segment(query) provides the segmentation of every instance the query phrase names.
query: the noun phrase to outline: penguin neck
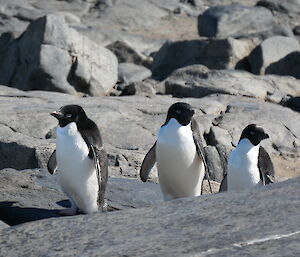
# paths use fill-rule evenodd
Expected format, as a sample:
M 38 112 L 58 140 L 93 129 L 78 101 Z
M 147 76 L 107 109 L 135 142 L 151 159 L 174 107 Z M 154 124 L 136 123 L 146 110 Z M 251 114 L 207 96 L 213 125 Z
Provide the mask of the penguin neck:
M 244 139 L 241 139 L 236 148 L 239 151 L 246 154 L 253 154 L 257 153 L 257 157 L 258 156 L 258 152 L 260 147 L 260 144 L 256 145 L 253 145 L 250 141 L 250 140 L 246 138 L 242 138 Z
M 179 139 L 181 142 L 181 140 L 192 139 L 192 132 L 190 124 L 189 124 L 185 126 L 181 125 L 175 118 L 171 118 L 168 123 L 160 128 L 158 135 L 158 141 L 168 141 L 169 143 L 174 142 L 175 138 Z
M 57 129 L 57 134 L 58 136 L 64 134 L 70 135 L 74 135 L 74 134 L 78 133 L 78 129 L 76 123 L 74 122 L 72 122 L 63 127 L 58 126 Z
M 164 127 L 168 129 L 168 130 L 172 130 L 174 131 L 178 130 L 182 130 L 190 128 L 190 122 L 189 124 L 185 126 L 179 123 L 175 118 L 171 118 L 166 125 L 162 126 Z

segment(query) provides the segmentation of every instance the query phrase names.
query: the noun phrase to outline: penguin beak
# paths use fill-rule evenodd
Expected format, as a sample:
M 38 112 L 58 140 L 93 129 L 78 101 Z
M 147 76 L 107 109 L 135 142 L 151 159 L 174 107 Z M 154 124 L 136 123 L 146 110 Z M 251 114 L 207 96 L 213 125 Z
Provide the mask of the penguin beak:
M 49 114 L 55 117 L 55 118 L 59 120 L 60 119 L 64 116 L 63 115 L 62 113 L 58 111 L 55 111 Z
M 269 138 L 269 136 L 266 132 L 264 136 L 265 139 Z

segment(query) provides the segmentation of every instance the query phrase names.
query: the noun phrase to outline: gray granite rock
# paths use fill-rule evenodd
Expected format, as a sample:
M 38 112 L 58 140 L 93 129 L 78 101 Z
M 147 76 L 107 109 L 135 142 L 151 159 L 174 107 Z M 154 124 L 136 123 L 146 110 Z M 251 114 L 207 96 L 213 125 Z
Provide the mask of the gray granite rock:
M 62 16 L 48 15 L 32 22 L 25 32 L 20 37 L 10 44 L 6 54 L 0 62 L 0 83 L 6 85 L 24 90 L 43 90 L 63 92 L 73 94 L 79 92 L 92 95 L 101 95 L 109 93 L 117 81 L 117 60 L 114 54 L 107 49 L 97 45 L 68 26 Z
M 10 226 L 2 221 L 0 221 L 0 229 L 4 229 L 9 227 Z
M 295 39 L 286 37 L 277 36 L 269 38 L 264 41 L 258 46 L 253 50 L 248 59 L 251 67 L 251 71 L 256 74 L 270 74 L 287 75 L 291 75 L 297 78 L 300 78 L 300 72 L 295 68 L 296 64 L 297 59 L 299 63 L 300 46 L 299 42 Z
M 118 59 L 119 64 L 120 63 L 133 63 L 137 65 L 142 65 L 149 68 L 151 65 L 151 58 L 148 57 L 141 53 L 137 50 L 130 46 L 125 42 L 121 41 L 116 41 L 112 43 L 106 46 L 106 47 L 114 53 Z
M 266 74 L 275 74 L 283 76 L 292 76 L 298 79 L 300 79 L 300 72 L 298 68 L 300 64 L 300 51 L 294 51 L 276 62 L 274 62 L 267 67 L 265 71 Z
M 220 144 L 214 147 L 210 145 L 204 147 L 204 153 L 206 161 L 208 167 L 208 171 L 211 179 L 218 182 L 222 182 L 224 176 L 227 172 L 227 162 L 229 155 L 229 154 L 232 149 L 232 147 L 228 145 L 220 145 Z
M 237 4 L 224 6 L 215 6 L 211 7 L 198 17 L 198 30 L 200 36 L 211 37 L 218 37 L 223 38 L 231 36 L 236 38 L 243 37 L 252 37 L 254 36 L 264 38 L 276 35 L 291 36 L 293 35 L 292 31 L 288 29 L 282 28 L 277 24 L 270 10 L 261 6 L 253 7 L 245 6 Z
M 131 63 L 120 63 L 118 67 L 118 81 L 121 83 L 129 84 L 131 83 L 144 81 L 143 80 L 150 77 L 151 75 L 151 71 L 145 67 L 140 65 L 138 65 Z
M 165 93 L 168 94 L 179 97 L 202 97 L 217 93 L 253 97 L 267 100 L 271 98 L 274 102 L 280 103 L 285 97 L 290 95 L 294 96 L 299 94 L 299 89 L 300 81 L 296 79 L 288 77 L 270 76 L 256 76 L 248 72 L 235 70 L 212 70 L 200 65 L 194 65 L 179 69 L 174 72 L 164 81 L 165 89 Z M 272 95 L 275 95 L 279 97 L 272 98 Z
M 109 154 L 110 175 L 114 177 L 138 177 L 140 166 L 145 155 L 155 141 L 158 130 L 165 120 L 167 111 L 170 105 L 178 101 L 184 101 L 190 103 L 196 111 L 195 117 L 200 125 L 201 133 L 204 137 L 204 145 L 210 145 L 214 147 L 218 145 L 234 145 L 244 127 L 251 122 L 258 122 L 270 129 L 271 139 L 266 142 L 272 156 L 282 155 L 279 159 L 289 157 L 296 161 L 299 150 L 299 130 L 296 125 L 300 114 L 275 104 L 265 103 L 261 100 L 242 96 L 249 92 L 252 86 L 261 83 L 266 83 L 256 81 L 256 76 L 250 74 L 247 79 L 248 89 L 235 96 L 225 95 L 219 90 L 219 94 L 209 93 L 208 96 L 203 95 L 199 98 L 188 98 L 180 99 L 168 96 L 153 95 L 149 97 L 136 96 L 108 97 L 82 97 L 59 93 L 40 91 L 25 92 L 12 88 L 0 86 L 1 107 L 0 122 L 2 127 L 0 142 L 2 152 L 6 154 L 0 157 L 1 168 L 13 167 L 19 169 L 45 167 L 48 158 L 55 146 L 55 128 L 58 122 L 48 114 L 66 104 L 79 104 L 85 109 L 89 117 L 95 121 L 99 127 L 103 138 L 105 147 Z M 271 92 L 276 87 L 280 85 L 282 91 L 286 86 L 286 94 L 294 95 L 293 83 L 297 79 L 266 76 L 258 79 L 272 78 L 268 83 L 267 92 Z M 220 73 L 219 79 L 215 81 L 215 85 L 222 84 L 230 88 L 232 83 L 240 87 L 242 76 L 238 79 L 234 75 L 231 79 L 227 73 Z M 192 78 L 202 84 L 199 69 L 195 69 L 195 74 L 192 69 L 188 74 L 194 74 Z M 154 170 L 151 174 L 151 179 L 157 181 L 157 174 Z M 187 73 L 180 74 L 184 80 Z M 264 87 L 255 91 L 260 92 Z
M 263 140 L 262 145 L 271 153 L 279 153 L 283 156 L 293 156 L 295 157 L 299 155 L 299 146 L 300 131 L 296 125 L 299 121 L 296 121 L 300 118 L 298 113 L 293 111 L 288 108 L 279 106 L 275 104 L 259 102 L 257 100 L 245 101 L 244 100 L 240 101 L 237 98 L 227 105 L 227 110 L 215 119 L 214 125 L 223 129 L 229 133 L 232 139 L 232 145 L 237 145 L 242 130 L 250 123 L 255 123 L 263 127 L 271 137 L 267 140 Z M 218 138 L 214 139 L 218 142 Z
M 257 6 L 262 6 L 267 8 L 271 10 L 272 11 L 276 11 L 286 13 L 294 13 L 292 12 L 300 13 L 300 2 L 297 0 L 284 1 L 276 0 L 261 0 L 256 3 Z
M 151 80 L 145 80 L 147 81 L 135 82 L 125 86 L 124 87 L 121 94 L 122 96 L 127 95 L 133 95 L 148 96 L 150 97 L 155 95 L 157 92 L 155 88 L 154 89 L 153 81 Z
M 201 64 L 213 69 L 232 69 L 236 68 L 243 69 L 247 69 L 247 65 L 244 60 L 259 43 L 259 39 L 244 39 L 238 40 L 230 37 L 225 39 L 215 39 L 205 40 L 207 39 L 185 41 L 167 42 L 161 47 L 154 57 L 152 68 L 153 77 L 159 79 L 163 79 L 170 75 L 176 69 L 195 64 Z
M 70 203 L 65 195 L 61 190 L 56 175 L 51 175 L 45 170 L 27 170 L 17 171 L 13 169 L 5 169 L 0 171 L 0 199 L 0 219 L 11 225 L 53 217 L 60 218 L 58 211 L 64 207 L 69 207 Z M 108 205 L 108 210 L 122 210 L 130 208 L 139 208 L 151 205 L 163 201 L 158 184 L 152 183 L 144 183 L 135 179 L 117 178 L 109 178 L 107 188 L 107 192 L 106 197 Z
M 122 255 L 133 256 L 270 256 L 278 257 L 287 256 L 297 256 L 300 250 L 299 242 L 300 234 L 298 226 L 299 217 L 299 188 L 300 178 L 271 185 L 258 190 L 234 193 L 224 193 L 199 197 L 182 199 L 158 204 L 151 207 L 103 214 L 82 215 L 57 219 L 49 219 L 30 223 L 0 231 L 0 254 L 8 257 L 21 255 L 32 256 L 52 255 L 59 256 L 118 256 Z

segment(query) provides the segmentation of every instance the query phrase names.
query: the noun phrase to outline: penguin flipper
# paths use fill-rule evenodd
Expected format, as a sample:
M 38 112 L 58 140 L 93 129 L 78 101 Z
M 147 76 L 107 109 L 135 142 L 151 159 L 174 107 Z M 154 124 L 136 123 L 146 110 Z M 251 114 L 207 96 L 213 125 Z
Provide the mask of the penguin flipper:
M 140 171 L 140 177 L 143 182 L 146 182 L 148 178 L 150 172 L 154 165 L 156 161 L 156 141 L 153 146 L 150 149 L 146 155 L 143 161 Z
M 258 166 L 260 174 L 260 178 L 263 184 L 264 185 L 268 184 L 276 182 L 275 181 L 275 172 L 273 164 L 271 159 L 267 151 L 261 146 L 260 145 L 259 151 Z
M 227 191 L 227 174 L 225 174 L 221 183 L 220 187 L 219 192 L 222 192 Z
M 104 149 L 100 149 L 94 146 L 95 145 L 90 145 L 91 152 L 90 150 L 90 152 L 94 161 L 95 165 L 99 189 L 98 192 L 98 205 L 104 212 L 105 206 L 105 194 L 108 178 L 108 159 L 107 154 Z
M 198 156 L 202 159 L 204 165 L 206 178 L 208 181 L 208 182 L 211 194 L 212 193 L 212 189 L 211 186 L 209 173 L 207 164 L 205 158 L 204 153 L 204 149 L 201 138 L 200 129 L 198 124 L 196 120 L 193 118 L 191 122 L 191 128 L 193 133 L 193 137 L 197 152 Z M 202 191 L 201 194 L 202 196 Z M 203 181 L 202 182 L 203 184 Z
M 54 150 L 49 159 L 47 164 L 47 168 L 50 174 L 54 174 L 57 170 L 56 152 L 56 150 Z

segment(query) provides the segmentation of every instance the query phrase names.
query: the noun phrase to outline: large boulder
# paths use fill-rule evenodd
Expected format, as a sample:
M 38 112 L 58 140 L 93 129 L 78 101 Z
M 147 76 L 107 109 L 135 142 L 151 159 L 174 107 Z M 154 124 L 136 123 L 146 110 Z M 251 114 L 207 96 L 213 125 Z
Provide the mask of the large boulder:
M 258 44 L 260 40 L 252 39 L 248 39 L 238 40 L 230 37 L 226 39 L 194 40 L 186 41 L 166 42 L 155 55 L 152 67 L 153 78 L 154 77 L 158 79 L 163 79 L 165 78 L 176 69 L 195 64 L 201 64 L 206 66 L 211 69 L 232 69 L 236 68 L 243 69 L 247 69 L 247 65 L 244 60 Z
M 48 219 L 29 223 L 0 231 L 0 255 L 9 257 L 16 256 L 99 256 L 196 256 L 272 256 L 276 257 L 289 256 L 297 256 L 300 250 L 299 242 L 300 238 L 298 223 L 300 218 L 299 209 L 300 179 L 299 178 L 254 190 L 235 193 L 229 192 L 199 197 L 181 199 L 162 203 L 146 208 L 113 212 L 103 215 L 99 213 L 91 215 L 82 215 L 57 219 Z
M 260 45 L 256 47 L 250 55 L 248 59 L 251 67 L 251 71 L 256 74 L 270 74 L 287 75 L 291 75 L 297 78 L 300 78 L 300 73 L 296 65 L 299 61 L 300 49 L 300 43 L 295 39 L 286 37 L 276 36 L 267 39 L 263 41 Z
M 149 78 L 151 75 L 151 71 L 145 67 L 131 63 L 120 63 L 118 69 L 118 77 L 119 83 L 129 84 L 132 83 L 136 82 L 140 82 L 147 78 Z
M 200 36 L 211 37 L 218 37 L 223 38 L 231 36 L 236 38 L 243 37 L 249 37 L 258 36 L 264 38 L 276 35 L 292 36 L 293 34 L 291 30 L 282 28 L 278 26 L 270 10 L 263 7 L 252 7 L 235 4 L 234 5 L 222 6 L 214 6 L 207 9 L 203 14 L 199 15 L 198 22 L 198 30 Z
M 117 81 L 117 68 L 118 64 L 117 59 L 114 54 L 107 49 L 100 46 L 81 35 L 73 29 L 68 27 L 63 17 L 55 15 L 47 15 L 32 22 L 24 33 L 12 43 L 7 50 L 6 55 L 1 59 L 0 66 L 0 84 L 18 88 L 24 90 L 43 90 L 63 92 L 73 94 L 78 92 L 93 95 L 103 95 L 109 93 Z
M 195 97 L 199 98 L 218 93 L 221 94 L 228 94 L 233 95 L 253 97 L 279 103 L 288 96 L 297 96 L 299 93 L 300 81 L 291 77 L 267 76 L 257 76 L 245 71 L 231 70 L 210 70 L 204 66 L 200 65 L 192 65 L 187 67 L 176 70 L 163 82 L 165 87 L 165 93 L 168 94 L 179 97 Z
M 133 63 L 137 65 L 142 65 L 148 67 L 152 66 L 151 65 L 151 58 L 148 57 L 141 53 L 136 49 L 131 46 L 127 43 L 123 41 L 116 41 L 106 46 L 106 48 L 107 48 L 113 52 L 117 57 L 119 63 Z

